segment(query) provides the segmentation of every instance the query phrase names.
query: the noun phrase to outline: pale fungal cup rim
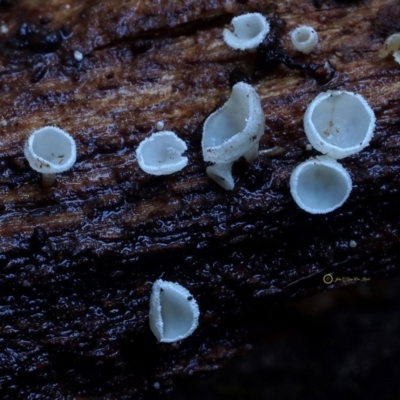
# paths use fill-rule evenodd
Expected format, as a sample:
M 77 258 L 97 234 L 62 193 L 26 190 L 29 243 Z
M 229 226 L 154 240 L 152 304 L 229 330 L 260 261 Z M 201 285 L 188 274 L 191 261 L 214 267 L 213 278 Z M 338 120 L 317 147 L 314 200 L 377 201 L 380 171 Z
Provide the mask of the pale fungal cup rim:
M 301 25 L 292 30 L 290 34 L 292 43 L 295 48 L 299 51 L 305 54 L 309 54 L 314 49 L 318 42 L 318 33 L 313 27 L 305 25 Z M 304 41 L 299 41 L 296 37 L 304 31 L 308 32 L 308 39 Z
M 153 333 L 160 342 L 170 343 L 185 339 L 193 333 L 198 326 L 198 321 L 200 313 L 197 302 L 189 291 L 188 289 L 176 282 L 166 281 L 159 279 L 153 283 L 150 297 L 149 312 L 149 320 L 150 328 Z M 174 301 L 178 300 L 184 308 L 190 312 L 190 327 L 185 331 L 180 333 L 173 337 L 165 337 L 164 327 L 166 323 L 163 319 L 162 312 L 161 293 L 166 293 L 169 291 L 173 292 L 177 296 Z M 169 317 L 173 319 L 177 317 L 176 310 Z M 181 317 L 187 317 L 187 315 Z
M 248 13 L 236 16 L 231 20 L 231 24 L 234 28 L 233 32 L 225 28 L 223 31 L 223 37 L 226 44 L 230 47 L 236 50 L 253 50 L 260 45 L 270 31 L 270 25 L 266 18 L 260 13 L 254 12 L 256 13 Z M 258 33 L 254 36 L 250 38 L 242 38 L 237 31 L 240 27 L 239 24 L 247 19 L 253 19 L 254 22 L 260 25 L 260 29 Z
M 48 125 L 32 131 L 25 144 L 24 150 L 24 154 L 27 159 L 29 164 L 32 169 L 45 175 L 48 174 L 50 175 L 64 172 L 70 169 L 75 163 L 77 154 L 75 141 L 70 134 L 57 126 Z M 34 141 L 39 140 L 38 136 L 46 130 L 52 130 L 67 140 L 69 147 L 63 154 L 69 153 L 69 157 L 65 159 L 60 155 L 55 155 L 55 159 L 58 163 L 46 159 L 38 155 L 34 150 Z M 55 154 L 56 154 L 56 150 L 54 150 Z
M 136 150 L 136 158 L 141 169 L 148 174 L 160 176 L 161 175 L 168 175 L 179 171 L 188 165 L 188 158 L 182 155 L 187 149 L 186 143 L 173 132 L 165 130 L 153 133 L 151 136 L 142 140 Z M 176 156 L 176 162 L 172 163 L 163 163 L 159 160 L 159 165 L 152 165 L 144 154 L 144 150 L 153 143 L 156 144 L 156 142 L 163 139 L 170 140 L 170 146 L 166 146 L 166 150 L 170 148 L 175 158 Z
M 232 190 L 234 187 L 234 181 L 231 173 L 232 163 L 243 157 L 249 162 L 253 162 L 258 156 L 259 141 L 264 133 L 265 121 L 260 98 L 255 89 L 250 85 L 244 82 L 238 82 L 232 88 L 231 96 L 221 107 L 209 115 L 203 125 L 202 138 L 201 147 L 204 161 L 211 162 L 215 164 L 207 169 L 207 173 L 209 177 L 215 181 L 226 190 Z
M 369 145 L 374 133 L 376 118 L 372 109 L 364 98 L 359 94 L 343 90 L 328 90 L 330 91 L 320 93 L 314 98 L 308 106 L 303 119 L 305 133 L 309 141 L 314 148 L 324 154 L 336 159 L 340 159 L 357 153 Z M 367 128 L 364 133 L 361 142 L 347 147 L 341 147 L 331 143 L 323 137 L 322 133 L 318 132 L 313 121 L 313 114 L 317 106 L 324 101 L 329 99 L 333 96 L 340 96 L 343 95 L 350 96 L 357 99 L 365 112 L 368 119 Z
M 244 155 L 249 162 L 258 150 L 258 144 L 264 132 L 264 117 L 259 96 L 252 86 L 243 82 L 239 82 L 233 86 L 230 98 L 217 110 L 208 116 L 203 125 L 202 144 L 203 160 L 215 163 L 227 163 L 234 162 Z M 214 139 L 224 135 L 219 133 L 221 129 L 212 130 L 212 125 L 218 117 L 224 122 L 228 119 L 224 117 L 224 113 L 228 110 L 227 115 L 230 115 L 229 111 L 229 107 L 235 109 L 235 102 L 239 103 L 241 102 L 235 98 L 241 99 L 245 96 L 246 109 L 243 117 L 245 124 L 243 128 L 227 138 L 224 142 L 213 146 L 208 144 Z M 254 147 L 257 148 L 256 152 Z
M 331 212 L 342 206 L 347 201 L 352 189 L 352 180 L 350 175 L 346 169 L 341 164 L 331 157 L 325 156 L 319 156 L 315 157 L 312 157 L 296 166 L 292 172 L 289 183 L 291 195 L 298 206 L 305 211 L 314 214 L 323 214 Z M 345 188 L 345 192 L 341 199 L 329 207 L 321 208 L 311 207 L 310 205 L 306 204 L 303 196 L 299 194 L 299 180 L 302 173 L 308 169 L 308 172 L 312 167 L 322 166 L 327 168 L 333 170 L 337 177 L 341 179 L 340 184 Z M 320 192 L 324 191 L 319 188 Z

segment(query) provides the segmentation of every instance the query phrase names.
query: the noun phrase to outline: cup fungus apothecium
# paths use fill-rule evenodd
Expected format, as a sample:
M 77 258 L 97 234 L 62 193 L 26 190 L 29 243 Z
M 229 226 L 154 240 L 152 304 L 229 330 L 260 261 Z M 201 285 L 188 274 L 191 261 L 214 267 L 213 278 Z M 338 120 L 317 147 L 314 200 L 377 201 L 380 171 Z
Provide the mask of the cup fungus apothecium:
M 181 340 L 192 334 L 198 325 L 199 313 L 199 309 L 196 301 L 188 290 L 180 284 L 159 279 L 153 283 L 150 299 L 149 320 L 151 330 L 159 341 L 169 343 Z
M 184 168 L 188 162 L 188 158 L 181 155 L 187 150 L 187 144 L 172 131 L 162 131 L 157 133 L 153 133 L 150 137 L 143 140 L 139 145 L 136 151 L 137 160 L 141 169 L 148 174 L 157 175 L 166 175 L 174 173 Z
M 270 25 L 266 18 L 261 13 L 248 13 L 234 17 L 231 22 L 234 28 L 234 33 L 227 29 L 223 29 L 223 38 L 227 45 L 236 50 L 253 50 L 261 44 L 270 30 Z
M 318 42 L 318 35 L 315 29 L 309 26 L 304 26 L 304 25 L 296 28 L 290 33 L 293 46 L 299 51 L 305 54 L 309 54 L 314 49 Z
M 75 141 L 70 134 L 60 128 L 52 126 L 46 126 L 34 131 L 29 137 L 25 144 L 24 153 L 28 161 L 31 168 L 42 174 L 42 183 L 44 187 L 48 187 L 52 185 L 55 179 L 55 174 L 63 172 L 71 168 L 76 160 L 76 146 Z
M 314 148 L 324 154 L 336 159 L 340 159 L 356 153 L 360 151 L 368 145 L 373 135 L 376 119 L 372 109 L 361 95 L 346 91 L 338 91 L 334 90 L 321 93 L 310 103 L 304 116 L 304 130 L 309 141 Z
M 330 212 L 341 206 L 346 201 L 350 194 L 352 187 L 352 181 L 350 176 L 343 166 L 333 159 L 327 156 L 321 156 L 307 160 L 300 164 L 293 170 L 290 180 L 290 190 L 293 198 L 299 207 L 308 212 L 314 214 L 321 214 Z
M 264 132 L 264 117 L 259 96 L 252 86 L 243 82 L 239 82 L 233 86 L 231 95 L 228 101 L 220 108 L 209 116 L 203 125 L 202 146 L 203 157 L 205 161 L 215 163 L 214 167 L 207 170 L 208 175 L 224 188 L 228 190 L 233 189 L 233 178 L 231 178 L 230 170 L 233 162 L 244 156 L 248 162 L 254 161 L 258 156 L 259 141 Z

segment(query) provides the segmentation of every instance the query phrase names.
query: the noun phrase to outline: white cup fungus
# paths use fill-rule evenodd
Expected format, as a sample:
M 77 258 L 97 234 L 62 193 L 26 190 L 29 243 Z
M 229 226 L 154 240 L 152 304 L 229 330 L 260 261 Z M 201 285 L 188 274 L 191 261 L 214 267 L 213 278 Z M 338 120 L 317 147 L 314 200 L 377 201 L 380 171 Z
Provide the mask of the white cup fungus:
M 259 46 L 270 31 L 270 27 L 269 23 L 263 15 L 259 13 L 248 13 L 233 18 L 231 22 L 234 28 L 234 33 L 227 29 L 223 29 L 223 37 L 228 46 L 236 50 L 252 50 Z
M 156 128 L 158 131 L 162 131 L 164 128 L 164 122 L 162 121 L 158 121 L 156 124 Z
M 331 157 L 338 159 L 357 153 L 368 145 L 373 135 L 376 119 L 373 111 L 364 98 L 360 95 L 345 91 L 329 91 L 321 93 L 310 103 L 304 116 L 304 126 L 305 132 L 309 141 L 315 149 Z
M 58 127 L 50 126 L 46 126 L 32 132 L 25 144 L 24 150 L 24 154 L 28 161 L 31 168 L 42 174 L 42 182 L 44 186 L 49 186 L 54 182 L 56 173 L 64 172 L 72 167 L 76 160 L 76 145 L 74 139 L 66 132 Z
M 239 82 L 233 86 L 231 96 L 227 102 L 219 109 L 210 115 L 206 120 L 203 126 L 202 146 L 203 156 L 204 160 L 210 162 L 217 164 L 230 164 L 244 156 L 249 163 L 258 157 L 259 142 L 264 132 L 264 117 L 259 96 L 253 87 L 243 82 Z M 228 170 L 227 167 L 216 167 L 211 169 L 209 176 L 213 179 L 221 170 L 225 176 Z M 232 184 L 234 180 L 229 178 L 229 188 L 233 188 Z M 216 179 L 217 183 L 221 184 L 221 179 Z
M 318 42 L 318 35 L 315 29 L 309 26 L 300 26 L 296 28 L 290 33 L 293 46 L 299 51 L 305 54 L 309 54 L 314 49 Z
M 184 168 L 188 162 L 188 158 L 181 155 L 187 150 L 187 144 L 172 131 L 160 131 L 162 132 L 155 133 L 141 142 L 136 151 L 137 160 L 141 169 L 149 174 L 156 175 L 166 175 L 174 173 Z
M 396 33 L 394 34 L 389 36 L 385 41 L 382 49 L 381 50 L 379 54 L 380 58 L 384 58 L 388 56 L 388 55 L 392 53 L 394 58 L 396 62 L 400 64 L 400 33 Z
M 293 198 L 299 207 L 308 212 L 314 214 L 321 214 L 330 212 L 338 208 L 346 201 L 350 194 L 352 187 L 352 181 L 349 174 L 342 165 L 332 158 L 325 156 L 312 158 L 298 165 L 293 171 L 290 180 L 290 190 Z
M 151 330 L 156 337 L 161 342 L 165 342 L 169 343 L 179 341 L 191 335 L 198 326 L 199 310 L 197 302 L 186 288 L 177 283 L 166 281 L 160 279 L 154 282 L 150 299 L 149 321 Z

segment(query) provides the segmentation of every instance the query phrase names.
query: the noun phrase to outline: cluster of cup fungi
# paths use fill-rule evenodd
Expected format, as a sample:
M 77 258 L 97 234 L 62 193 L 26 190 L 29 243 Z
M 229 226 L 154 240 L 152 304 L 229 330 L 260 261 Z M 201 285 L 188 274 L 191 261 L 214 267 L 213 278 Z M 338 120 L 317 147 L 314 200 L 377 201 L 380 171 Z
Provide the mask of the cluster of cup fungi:
M 323 154 L 301 163 L 294 168 L 290 180 L 290 191 L 294 200 L 301 209 L 314 214 L 328 213 L 340 207 L 350 195 L 352 184 L 350 175 L 337 160 L 359 152 L 369 144 L 375 128 L 374 112 L 362 96 L 346 91 L 328 91 L 319 94 L 309 105 L 304 116 L 304 131 L 312 147 Z M 258 157 L 259 142 L 264 132 L 264 117 L 259 96 L 250 84 L 238 81 L 232 88 L 231 96 L 223 106 L 208 116 L 204 123 L 201 142 L 204 161 L 212 163 L 206 170 L 207 175 L 224 189 L 233 190 L 232 164 L 243 156 L 250 163 Z M 198 325 L 199 311 L 198 304 L 188 290 L 179 284 L 159 279 L 153 285 L 150 300 L 149 320 L 151 330 L 159 342 L 173 342 L 181 340 L 191 335 Z M 45 126 L 33 132 L 26 142 L 24 153 L 31 167 L 42 174 L 44 186 L 52 186 L 56 174 L 70 169 L 76 160 L 76 147 L 74 139 L 68 133 L 57 127 Z M 165 175 L 174 173 L 187 166 L 188 160 L 183 154 L 187 149 L 187 144 L 173 132 L 163 130 L 164 124 L 160 121 L 157 125 L 157 132 L 141 142 L 136 151 L 137 162 L 142 170 L 151 175 Z M 226 43 L 235 50 L 254 51 L 270 32 L 270 24 L 264 16 L 258 13 L 249 13 L 235 17 L 231 22 L 234 32 L 224 28 L 223 37 Z M 290 33 L 293 47 L 308 55 L 318 43 L 318 33 L 310 26 L 299 26 Z M 392 53 L 396 61 L 400 63 L 400 34 L 394 34 L 386 40 L 380 54 L 381 59 Z

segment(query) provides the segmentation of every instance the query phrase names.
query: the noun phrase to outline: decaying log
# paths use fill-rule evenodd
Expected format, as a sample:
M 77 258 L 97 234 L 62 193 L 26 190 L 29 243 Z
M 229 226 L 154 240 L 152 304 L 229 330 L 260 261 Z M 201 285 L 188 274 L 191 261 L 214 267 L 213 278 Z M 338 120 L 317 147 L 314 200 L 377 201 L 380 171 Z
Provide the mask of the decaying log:
M 168 391 L 178 378 L 215 369 L 246 349 L 246 327 L 261 316 L 268 324 L 268 314 L 288 301 L 347 284 L 344 280 L 327 286 L 322 279 L 325 274 L 362 280 L 381 278 L 399 273 L 400 129 L 399 81 L 400 67 L 391 59 L 380 60 L 377 54 L 386 36 L 400 30 L 400 8 L 395 0 L 336 1 L 332 0 L 248 1 L 122 1 L 35 1 L 1 2 L 0 115 L 0 378 L 2 399 L 59 399 L 66 398 L 129 399 Z M 374 138 L 367 149 L 341 161 L 353 177 L 353 192 L 344 206 L 328 215 L 310 215 L 297 208 L 288 190 L 290 172 L 300 162 L 317 153 L 308 150 L 301 119 L 308 104 L 321 90 L 344 89 L 362 94 L 373 107 L 378 121 Z M 231 84 L 241 78 L 252 83 L 261 97 L 267 126 L 259 149 L 275 149 L 273 153 L 263 153 L 253 166 L 240 161 L 234 165 L 235 190 L 226 192 L 207 177 L 201 151 L 201 126 L 205 118 L 229 96 Z M 191 337 L 177 344 L 158 345 L 148 326 L 148 301 L 152 283 L 160 277 L 186 285 L 198 301 L 201 313 L 200 325 Z M 58 176 L 55 186 L 43 190 L 38 174 L 30 169 L 23 155 L 23 145 L 30 131 L 47 124 L 58 125 L 72 134 L 78 143 L 78 159 L 73 169 Z M 139 142 L 154 132 L 158 120 L 188 143 L 189 167 L 169 177 L 148 176 L 139 169 L 133 154 Z M 230 50 L 222 41 L 222 31 L 233 15 L 255 10 L 271 18 L 275 37 L 267 51 L 252 54 Z M 299 55 L 292 47 L 287 33 L 299 24 L 310 24 L 319 32 L 320 44 L 311 55 Z M 313 71 L 309 63 L 323 65 L 328 60 L 334 74 Z M 83 54 L 82 61 L 74 57 L 75 50 Z

